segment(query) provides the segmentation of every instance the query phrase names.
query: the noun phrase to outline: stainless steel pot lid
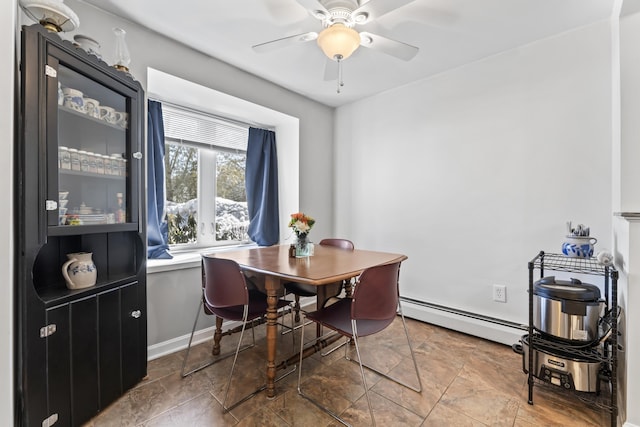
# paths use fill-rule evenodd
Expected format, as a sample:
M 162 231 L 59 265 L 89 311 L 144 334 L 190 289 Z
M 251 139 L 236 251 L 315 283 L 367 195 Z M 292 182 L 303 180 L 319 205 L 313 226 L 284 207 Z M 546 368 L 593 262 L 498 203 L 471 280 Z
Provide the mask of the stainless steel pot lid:
M 534 295 L 559 300 L 568 300 L 588 302 L 595 302 L 601 299 L 600 289 L 595 285 L 584 283 L 577 279 L 573 278 L 569 280 L 556 280 L 555 276 L 547 276 L 534 283 Z

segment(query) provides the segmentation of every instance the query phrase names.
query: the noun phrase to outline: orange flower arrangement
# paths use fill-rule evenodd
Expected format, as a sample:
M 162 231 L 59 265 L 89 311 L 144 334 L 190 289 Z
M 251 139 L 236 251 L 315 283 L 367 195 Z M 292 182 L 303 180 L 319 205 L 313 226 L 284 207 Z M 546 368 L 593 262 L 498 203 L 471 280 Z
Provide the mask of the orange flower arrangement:
M 297 213 L 291 214 L 291 219 L 289 222 L 288 227 L 292 228 L 297 237 L 301 238 L 300 237 L 304 238 L 309 232 L 315 223 L 315 220 L 309 216 L 299 212 Z

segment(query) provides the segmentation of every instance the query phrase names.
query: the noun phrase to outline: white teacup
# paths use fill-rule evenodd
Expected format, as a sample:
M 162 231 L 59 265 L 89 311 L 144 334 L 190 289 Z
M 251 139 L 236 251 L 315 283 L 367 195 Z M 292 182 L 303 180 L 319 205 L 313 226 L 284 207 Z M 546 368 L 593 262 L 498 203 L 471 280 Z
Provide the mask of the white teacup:
M 104 106 L 99 106 L 99 118 L 111 124 L 115 124 L 117 121 L 116 111 L 112 107 Z
M 58 82 L 58 105 L 63 105 L 64 103 L 64 94 L 62 88 L 62 86 L 60 82 Z
M 92 98 L 89 98 L 85 97 L 84 100 L 84 105 L 87 116 L 88 115 L 95 118 L 100 118 L 100 106 L 99 101 L 96 100 Z
M 66 87 L 62 89 L 64 97 L 64 106 L 77 111 L 85 113 L 83 93 L 76 89 Z
M 118 112 L 117 110 L 116 114 L 117 118 L 117 124 L 124 129 L 126 129 L 128 124 L 128 113 L 124 112 Z

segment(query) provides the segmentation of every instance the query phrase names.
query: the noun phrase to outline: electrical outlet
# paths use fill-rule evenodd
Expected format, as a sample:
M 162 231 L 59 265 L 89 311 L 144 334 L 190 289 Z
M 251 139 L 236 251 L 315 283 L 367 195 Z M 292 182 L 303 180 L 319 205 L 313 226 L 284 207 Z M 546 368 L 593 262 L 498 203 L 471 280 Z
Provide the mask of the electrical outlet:
M 506 303 L 507 299 L 506 298 L 506 287 L 507 286 L 503 285 L 494 284 L 493 287 L 493 300 L 497 302 L 499 302 Z

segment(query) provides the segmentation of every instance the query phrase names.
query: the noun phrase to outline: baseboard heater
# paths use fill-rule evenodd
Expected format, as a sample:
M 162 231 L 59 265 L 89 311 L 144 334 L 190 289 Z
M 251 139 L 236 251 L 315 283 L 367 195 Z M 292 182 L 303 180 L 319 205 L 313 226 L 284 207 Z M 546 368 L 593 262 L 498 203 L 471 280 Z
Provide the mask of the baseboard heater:
M 401 297 L 403 312 L 407 317 L 444 327 L 450 329 L 509 345 L 517 342 L 527 329 L 525 325 L 493 317 L 419 300 L 405 297 Z
M 450 329 L 509 345 L 517 342 L 526 331 L 526 327 L 520 324 L 428 302 L 409 298 L 401 297 L 403 312 L 406 317 L 437 325 Z M 183 349 L 187 347 L 190 333 L 162 342 L 148 346 L 148 361 Z M 216 328 L 212 326 L 196 331 L 193 340 L 194 345 L 211 339 Z M 300 304 L 304 307 L 315 303 L 315 297 L 301 298 Z M 238 326 L 233 321 L 229 324 L 225 323 L 224 328 Z

